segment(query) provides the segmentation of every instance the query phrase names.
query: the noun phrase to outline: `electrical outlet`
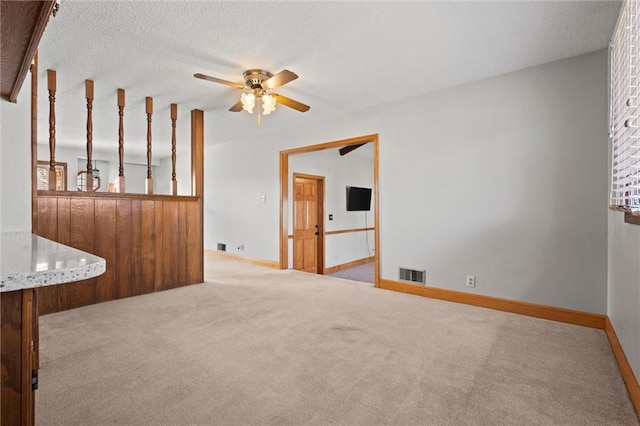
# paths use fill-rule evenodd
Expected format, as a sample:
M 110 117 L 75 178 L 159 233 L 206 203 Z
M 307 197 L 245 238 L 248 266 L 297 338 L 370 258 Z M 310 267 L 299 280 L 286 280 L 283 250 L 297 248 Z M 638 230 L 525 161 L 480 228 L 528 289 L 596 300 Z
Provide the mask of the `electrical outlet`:
M 242 244 L 238 246 L 238 250 L 241 251 L 245 250 L 244 249 L 244 245 Z
M 475 288 L 476 284 L 476 280 L 475 276 L 467 275 L 466 280 L 466 287 Z

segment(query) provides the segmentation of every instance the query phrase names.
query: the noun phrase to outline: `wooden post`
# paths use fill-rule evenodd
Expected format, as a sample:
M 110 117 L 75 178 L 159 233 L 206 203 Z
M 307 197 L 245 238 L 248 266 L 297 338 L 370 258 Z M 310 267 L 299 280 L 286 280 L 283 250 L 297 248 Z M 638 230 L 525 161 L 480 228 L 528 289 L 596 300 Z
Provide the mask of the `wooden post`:
M 177 111 L 177 104 L 171 104 L 171 119 L 172 133 L 171 146 L 172 158 L 172 194 L 176 197 L 178 191 L 176 175 L 176 133 Z
M 191 110 L 191 161 L 192 183 L 192 196 L 202 197 L 204 192 L 203 191 L 204 171 L 203 173 L 204 161 L 204 118 L 203 111 L 197 109 Z
M 153 194 L 152 164 L 152 125 L 153 103 L 153 97 L 146 97 L 146 104 L 147 126 L 147 167 L 146 190 L 146 194 Z
M 56 191 L 57 187 L 56 183 L 57 183 L 55 166 L 56 164 L 55 158 L 56 138 L 55 96 L 56 92 L 56 71 L 47 69 L 49 101 L 49 137 L 50 159 L 49 177 L 48 182 L 50 191 Z
M 122 89 L 118 89 L 118 111 L 119 119 L 118 142 L 119 164 L 118 191 L 120 193 L 124 193 L 125 191 L 124 161 L 124 128 L 123 121 L 125 102 L 125 91 Z
M 202 110 L 195 109 L 191 111 L 191 161 L 192 183 L 192 196 L 198 197 L 199 227 L 199 235 L 196 237 L 198 241 L 199 262 L 200 268 L 196 282 L 200 282 L 204 280 L 204 248 L 203 225 L 203 206 L 204 184 L 204 114 Z
M 87 141 L 86 146 L 87 153 L 86 178 L 86 191 L 93 191 L 93 175 L 92 152 L 92 133 L 93 129 L 92 124 L 92 110 L 94 95 L 94 81 L 86 79 L 85 82 L 85 93 L 87 104 L 87 120 L 86 131 L 87 129 L 86 138 Z
M 37 125 L 38 85 L 38 53 L 36 51 L 31 68 L 31 161 L 31 176 L 32 208 L 32 225 L 31 232 L 35 233 L 38 228 L 37 219 L 37 157 Z

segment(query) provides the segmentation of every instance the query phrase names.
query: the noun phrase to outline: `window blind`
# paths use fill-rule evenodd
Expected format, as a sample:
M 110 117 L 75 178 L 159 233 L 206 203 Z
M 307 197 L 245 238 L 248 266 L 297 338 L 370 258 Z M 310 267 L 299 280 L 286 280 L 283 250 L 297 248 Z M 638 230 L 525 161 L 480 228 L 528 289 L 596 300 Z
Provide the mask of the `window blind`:
M 611 184 L 610 206 L 621 210 L 630 211 L 640 211 L 640 110 L 638 106 L 640 102 L 640 24 L 638 0 L 626 0 L 622 6 L 618 22 L 610 46 L 610 80 L 611 84 L 610 101 L 610 118 L 612 147 Z

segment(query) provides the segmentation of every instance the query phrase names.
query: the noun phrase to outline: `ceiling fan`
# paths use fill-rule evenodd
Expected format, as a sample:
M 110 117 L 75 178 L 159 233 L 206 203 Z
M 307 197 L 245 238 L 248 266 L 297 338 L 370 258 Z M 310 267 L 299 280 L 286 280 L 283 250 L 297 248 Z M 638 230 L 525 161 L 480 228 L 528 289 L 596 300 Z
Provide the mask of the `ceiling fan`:
M 230 108 L 229 111 L 238 112 L 244 110 L 252 114 L 255 106 L 258 105 L 258 121 L 261 109 L 263 115 L 267 115 L 275 110 L 276 103 L 283 105 L 301 112 L 307 112 L 311 107 L 297 101 L 274 92 L 275 89 L 298 78 L 298 75 L 293 72 L 286 69 L 276 74 L 260 69 L 249 69 L 243 73 L 244 83 L 237 83 L 198 73 L 194 74 L 194 77 L 244 90 L 239 101 Z

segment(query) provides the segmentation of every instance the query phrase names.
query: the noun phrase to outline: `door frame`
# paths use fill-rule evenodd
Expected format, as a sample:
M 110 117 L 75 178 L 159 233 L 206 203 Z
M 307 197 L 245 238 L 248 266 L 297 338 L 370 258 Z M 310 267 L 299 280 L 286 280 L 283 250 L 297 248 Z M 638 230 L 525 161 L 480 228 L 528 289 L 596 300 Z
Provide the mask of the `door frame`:
M 379 224 L 379 170 L 378 166 L 379 160 L 379 139 L 378 134 L 371 134 L 352 138 L 311 145 L 287 150 L 280 151 L 280 230 L 279 253 L 279 265 L 280 269 L 288 269 L 288 241 L 289 237 L 288 228 L 289 190 L 289 156 L 297 154 L 338 148 L 366 143 L 372 143 L 374 154 L 373 163 L 374 189 L 374 245 L 375 249 L 374 256 L 375 286 L 380 287 L 380 247 Z
M 316 194 L 317 202 L 317 222 L 318 226 L 316 244 L 316 274 L 324 274 L 324 264 L 325 256 L 324 249 L 325 245 L 324 222 L 325 185 L 325 176 L 320 176 L 294 172 L 292 175 L 294 187 L 295 191 L 295 182 L 296 178 L 301 178 L 315 180 L 317 183 L 317 190 Z M 293 204 L 293 218 L 294 231 L 295 229 L 295 204 Z M 295 264 L 295 256 L 294 258 L 294 266 Z

